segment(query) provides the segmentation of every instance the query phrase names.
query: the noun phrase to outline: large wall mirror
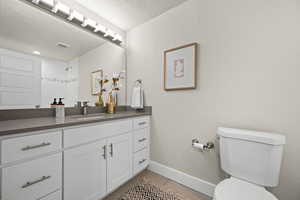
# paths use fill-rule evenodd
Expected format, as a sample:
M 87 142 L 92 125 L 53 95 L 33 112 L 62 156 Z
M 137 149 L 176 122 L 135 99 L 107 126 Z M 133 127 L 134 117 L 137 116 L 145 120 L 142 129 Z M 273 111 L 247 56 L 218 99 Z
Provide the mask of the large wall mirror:
M 54 98 L 64 98 L 64 102 L 67 107 L 72 107 L 79 101 L 90 101 L 89 105 L 94 105 L 97 99 L 95 95 L 92 91 L 92 72 L 102 69 L 105 76 L 110 80 L 114 74 L 126 71 L 125 57 L 126 51 L 123 47 L 106 40 L 94 34 L 90 33 L 32 6 L 21 0 L 1 0 L 0 7 L 0 109 L 39 108 L 49 108 Z M 118 104 L 124 106 L 126 97 L 125 79 L 121 79 L 120 90 L 118 93 Z M 108 82 L 106 87 L 110 87 Z

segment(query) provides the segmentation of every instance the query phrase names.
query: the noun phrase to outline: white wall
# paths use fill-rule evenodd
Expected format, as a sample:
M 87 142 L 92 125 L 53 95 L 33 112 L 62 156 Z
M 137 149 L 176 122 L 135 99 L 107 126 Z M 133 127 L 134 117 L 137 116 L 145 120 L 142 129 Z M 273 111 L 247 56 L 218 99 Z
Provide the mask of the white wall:
M 160 163 L 213 183 L 218 183 L 220 174 L 217 153 L 201 153 L 191 148 L 191 139 L 198 138 L 204 142 L 215 139 L 217 126 L 223 126 L 252 129 L 277 132 L 286 135 L 287 139 L 279 188 L 274 189 L 275 194 L 282 200 L 300 200 L 300 155 L 300 135 L 299 119 L 300 109 L 299 76 L 300 72 L 300 3 L 296 0 L 249 0 L 190 0 L 185 3 L 142 25 L 128 32 L 127 40 L 128 44 L 128 91 L 130 96 L 132 83 L 138 78 L 143 78 L 148 105 L 153 105 L 153 114 L 151 159 Z M 197 41 L 200 45 L 198 55 L 199 60 L 198 71 L 198 84 L 196 90 L 167 92 L 163 90 L 163 50 Z
M 104 69 L 104 74 L 107 74 L 110 79 L 113 72 L 120 72 L 125 70 L 125 51 L 124 49 L 109 42 L 107 42 L 102 45 L 95 49 L 94 49 L 79 57 L 79 77 L 80 81 L 79 92 L 79 97 L 81 101 L 89 101 L 92 106 L 96 101 L 96 96 L 91 95 L 91 73 L 96 70 L 100 68 Z M 125 85 L 125 81 L 121 80 L 122 87 L 119 94 L 119 105 L 125 105 L 125 91 L 126 93 Z M 109 82 L 106 87 L 110 86 L 111 82 Z
M 79 84 L 80 86 L 79 77 L 79 58 L 76 58 L 68 62 L 69 69 L 67 72 L 67 80 L 69 81 L 67 85 L 67 102 L 70 106 L 74 106 L 74 105 L 79 99 Z

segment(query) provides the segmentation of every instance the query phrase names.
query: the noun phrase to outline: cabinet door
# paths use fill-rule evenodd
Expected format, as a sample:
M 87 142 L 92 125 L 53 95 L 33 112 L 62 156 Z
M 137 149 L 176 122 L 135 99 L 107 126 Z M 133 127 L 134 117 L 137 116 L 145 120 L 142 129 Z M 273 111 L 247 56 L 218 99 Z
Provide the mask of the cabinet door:
M 108 147 L 108 169 L 108 192 L 110 192 L 118 187 L 132 177 L 132 134 L 130 133 L 131 134 L 127 134 L 119 136 L 118 136 L 108 139 L 107 143 Z
M 64 152 L 64 200 L 84 200 L 99 199 L 103 197 L 106 193 L 106 151 L 105 153 L 106 142 L 104 139 L 103 141 L 97 142 L 90 144 L 85 145 L 72 149 L 68 150 Z

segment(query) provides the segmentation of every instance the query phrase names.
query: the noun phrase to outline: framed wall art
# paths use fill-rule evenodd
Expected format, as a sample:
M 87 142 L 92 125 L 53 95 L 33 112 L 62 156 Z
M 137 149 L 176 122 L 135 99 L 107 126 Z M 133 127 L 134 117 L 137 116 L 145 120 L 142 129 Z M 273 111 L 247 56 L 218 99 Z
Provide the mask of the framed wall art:
M 100 86 L 99 81 L 103 79 L 103 71 L 102 69 L 98 69 L 98 70 L 92 72 L 91 75 L 91 91 L 92 95 L 98 95 L 100 91 Z
M 164 88 L 166 91 L 175 90 L 196 89 L 196 77 L 197 55 L 197 51 L 198 43 L 192 43 L 164 51 Z

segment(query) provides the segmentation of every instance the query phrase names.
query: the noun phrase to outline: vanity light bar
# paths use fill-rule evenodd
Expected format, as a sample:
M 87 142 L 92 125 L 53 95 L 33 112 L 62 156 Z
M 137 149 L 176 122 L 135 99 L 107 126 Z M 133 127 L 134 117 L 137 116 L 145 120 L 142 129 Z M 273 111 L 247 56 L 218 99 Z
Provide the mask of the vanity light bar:
M 118 34 L 115 34 L 114 39 L 113 37 L 113 41 L 119 41 L 117 40 L 121 41 L 122 40 L 122 36 Z
M 51 11 L 54 13 L 57 13 L 59 8 L 58 5 L 59 7 L 59 3 L 56 1 L 54 1 L 54 5 Z
M 70 10 L 70 13 L 67 19 L 70 21 L 72 21 L 74 18 L 74 13 L 75 11 L 74 10 Z
M 70 13 L 70 8 L 67 6 L 61 3 L 56 1 L 56 5 L 55 3 L 53 8 L 52 11 L 54 10 L 57 11 L 53 13 L 57 13 L 59 11 L 65 14 L 65 15 L 69 15 Z
M 53 7 L 54 5 L 54 1 L 52 0 L 41 0 L 42 3 L 48 6 L 49 7 Z M 40 1 L 40 0 L 39 0 L 39 1 Z
M 73 10 L 73 13 L 72 13 L 74 17 L 72 18 L 74 19 L 82 23 L 83 23 L 85 18 L 84 15 L 83 15 L 77 11 L 75 10 Z
M 115 32 L 109 29 L 108 29 L 104 35 L 104 37 L 107 37 L 114 38 Z
M 40 0 L 32 0 L 32 3 L 37 4 L 39 4 Z
M 82 24 L 80 25 L 83 27 L 89 26 L 93 28 L 94 30 L 97 24 L 96 22 L 88 18 L 84 18 L 84 20 Z
M 96 24 L 94 30 L 95 33 L 99 32 L 99 31 L 103 33 L 106 33 L 107 32 L 107 28 L 99 24 Z
M 88 19 L 84 17 L 83 23 L 81 25 L 82 27 L 86 27 L 88 25 L 87 21 Z
M 109 29 L 93 20 L 86 17 L 77 11 L 56 0 L 23 0 L 31 3 L 37 6 L 43 10 L 49 11 L 53 14 L 59 17 L 69 21 L 73 24 L 80 25 L 78 26 L 82 28 L 92 32 L 103 38 L 105 38 L 119 45 L 123 42 L 123 38 L 120 34 L 116 33 L 112 30 Z

